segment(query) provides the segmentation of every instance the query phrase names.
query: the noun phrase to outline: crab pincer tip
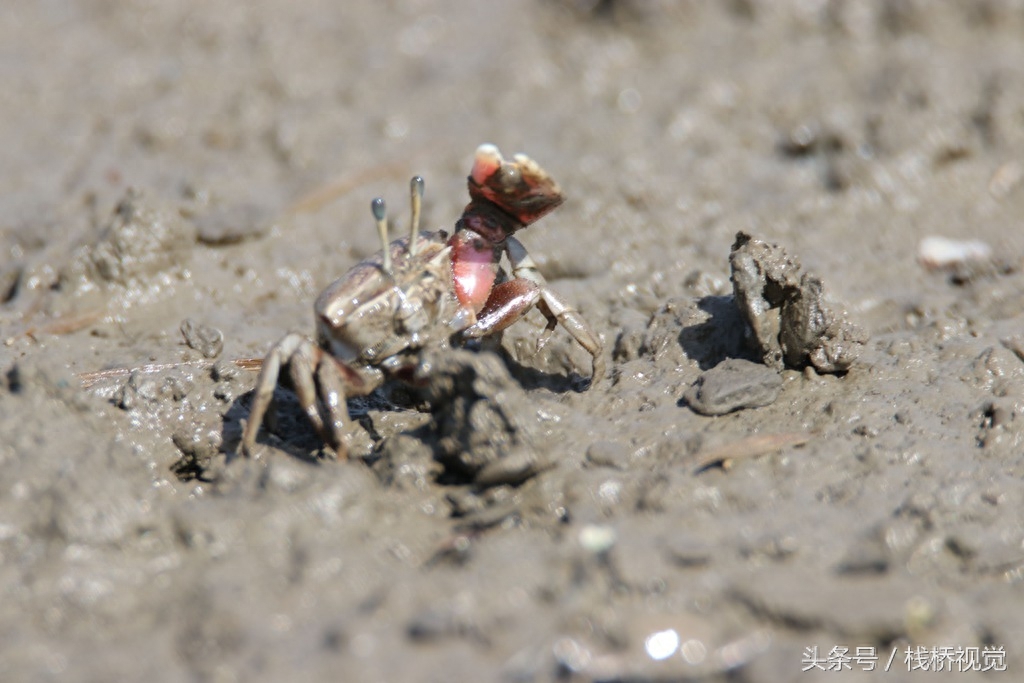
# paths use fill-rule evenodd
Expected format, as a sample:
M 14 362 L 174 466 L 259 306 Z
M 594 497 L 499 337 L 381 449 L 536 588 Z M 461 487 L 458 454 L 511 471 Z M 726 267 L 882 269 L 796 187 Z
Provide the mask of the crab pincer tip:
M 471 176 L 476 183 L 482 184 L 502 166 L 503 158 L 497 146 L 489 143 L 479 145 L 475 153 L 473 166 Z

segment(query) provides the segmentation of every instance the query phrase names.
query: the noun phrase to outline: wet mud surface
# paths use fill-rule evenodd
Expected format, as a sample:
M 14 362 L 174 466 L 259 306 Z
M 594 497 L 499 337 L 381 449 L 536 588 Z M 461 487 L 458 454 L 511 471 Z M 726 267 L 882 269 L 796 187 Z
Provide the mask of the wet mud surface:
M 9 680 L 275 681 L 280 680 L 732 681 L 907 680 L 906 647 L 1002 648 L 1008 678 L 1024 669 L 1024 618 L 1019 607 L 1024 563 L 1024 166 L 1024 15 L 1015 2 L 540 2 L 390 2 L 345 9 L 337 3 L 118 3 L 87 0 L 25 4 L 1 22 L 0 171 L 0 679 Z M 256 378 L 254 361 L 289 330 L 312 334 L 311 302 L 326 285 L 379 247 L 367 203 L 379 195 L 402 207 L 411 175 L 426 177 L 425 228 L 450 230 L 467 200 L 465 180 L 475 147 L 484 141 L 531 155 L 561 184 L 567 203 L 519 235 L 548 281 L 602 336 L 608 376 L 589 387 L 590 357 L 561 329 L 537 351 L 546 320 L 536 312 L 505 332 L 500 348 L 430 354 L 436 382 L 416 390 L 398 384 L 351 402 L 350 461 L 334 461 L 289 391 L 278 391 L 276 428 L 260 432 L 258 460 L 234 456 Z M 790 294 L 748 268 L 748 290 L 776 324 L 799 298 L 791 334 L 759 347 L 735 294 L 730 254 L 739 232 L 798 261 Z M 899 648 L 890 672 L 804 671 L 809 647 L 874 648 L 881 664 Z M 930 237 L 972 241 L 962 263 L 920 245 Z M 948 663 L 928 680 L 989 680 Z

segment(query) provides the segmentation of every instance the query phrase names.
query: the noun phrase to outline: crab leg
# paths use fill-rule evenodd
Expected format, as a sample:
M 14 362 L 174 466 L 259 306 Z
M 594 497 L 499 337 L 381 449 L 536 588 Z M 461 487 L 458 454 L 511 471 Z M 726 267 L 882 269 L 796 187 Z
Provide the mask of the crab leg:
M 316 368 L 316 383 L 319 388 L 320 401 L 325 413 L 322 433 L 325 441 L 335 449 L 336 457 L 340 460 L 347 457 L 344 435 L 345 427 L 350 418 L 346 400 L 346 381 L 340 362 L 325 352 L 317 348 L 322 357 Z
M 592 357 L 592 383 L 598 382 L 604 375 L 605 367 L 600 340 L 579 313 L 555 292 L 547 287 L 546 282 L 522 244 L 512 236 L 506 240 L 506 249 L 513 267 L 513 279 L 494 286 L 475 324 L 463 331 L 463 337 L 469 339 L 485 337 L 503 330 L 523 317 L 535 306 L 549 321 L 538 342 L 538 350 L 544 345 L 557 325 L 561 324 L 569 333 Z
M 560 323 L 579 344 L 592 355 L 592 384 L 596 384 L 604 376 L 605 368 L 601 342 L 584 318 L 559 295 L 547 287 L 547 282 L 523 245 L 516 238 L 509 236 L 506 241 L 506 250 L 513 269 L 513 276 L 517 279 L 524 279 L 536 283 L 540 289 L 541 297 L 537 307 L 549 322 L 538 341 L 539 350 L 550 337 L 556 325 Z
M 294 333 L 286 336 L 271 349 L 264 362 L 255 389 L 255 395 L 248 420 L 245 425 L 239 451 L 246 456 L 253 455 L 257 436 L 262 422 L 273 408 L 273 395 L 283 366 L 287 366 L 287 371 L 300 405 L 320 437 L 334 449 L 339 459 L 345 458 L 344 429 L 349 417 L 346 402 L 346 386 L 352 381 L 359 381 L 360 377 L 353 372 L 346 373 L 338 361 L 301 335 Z
M 493 287 L 484 307 L 479 314 L 475 323 L 462 332 L 465 339 L 476 339 L 492 335 L 502 331 L 526 315 L 541 300 L 542 290 L 537 284 L 529 280 L 518 278 L 498 284 Z
M 272 347 L 264 360 L 254 391 L 254 397 L 249 416 L 245 426 L 239 448 L 240 453 L 247 456 L 252 456 L 259 429 L 273 401 L 273 395 L 276 388 L 282 362 L 291 357 L 298 345 L 305 341 L 301 335 L 295 334 L 289 334 Z
M 287 362 L 289 375 L 293 389 L 303 410 L 316 431 L 322 439 L 327 440 L 319 408 L 316 403 L 317 395 L 317 388 L 314 376 L 314 368 L 318 367 L 317 349 L 307 342 L 304 338 L 300 338 L 301 342 L 296 347 Z

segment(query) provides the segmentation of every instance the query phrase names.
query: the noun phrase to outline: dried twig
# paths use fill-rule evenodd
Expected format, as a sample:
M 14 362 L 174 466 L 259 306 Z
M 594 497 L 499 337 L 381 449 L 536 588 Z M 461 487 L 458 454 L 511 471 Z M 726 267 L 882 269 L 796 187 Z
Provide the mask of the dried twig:
M 174 363 L 157 363 L 128 368 L 116 368 L 98 371 L 79 373 L 78 376 L 82 383 L 82 388 L 88 389 L 98 383 L 107 379 L 126 377 L 135 372 L 147 374 L 185 367 L 203 369 L 210 369 L 215 365 L 215 361 L 201 360 L 203 361 L 189 361 Z M 255 358 L 243 358 L 230 361 L 240 369 L 256 371 L 262 368 L 263 359 Z
M 39 334 L 60 335 L 73 333 L 85 328 L 101 319 L 107 314 L 107 310 L 103 308 L 79 313 L 63 315 L 41 324 L 28 326 L 16 333 L 5 339 L 12 340 L 24 336 L 36 342 Z
M 290 213 L 312 213 L 320 210 L 326 205 L 349 193 L 359 187 L 377 181 L 397 178 L 407 173 L 414 158 L 421 156 L 425 156 L 429 153 L 425 151 L 410 158 L 406 158 L 401 161 L 381 164 L 367 168 L 343 174 L 335 179 L 310 191 L 293 204 L 290 209 Z
M 780 450 L 786 447 L 803 445 L 812 439 L 812 434 L 808 432 L 791 432 L 789 433 L 767 434 L 752 436 L 711 449 L 708 453 L 702 455 L 695 469 L 695 473 L 699 473 L 714 467 L 729 469 L 735 460 L 753 458 Z

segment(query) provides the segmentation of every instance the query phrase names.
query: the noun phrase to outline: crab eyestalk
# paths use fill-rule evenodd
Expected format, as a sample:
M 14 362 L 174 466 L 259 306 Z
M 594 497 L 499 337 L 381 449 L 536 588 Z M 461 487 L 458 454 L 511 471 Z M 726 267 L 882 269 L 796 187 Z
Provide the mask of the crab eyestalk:
M 383 257 L 382 268 L 385 273 L 392 274 L 392 265 L 386 215 L 386 204 L 383 198 L 378 197 L 372 200 L 371 205 L 371 210 L 376 222 L 379 235 L 382 244 L 383 252 Z
M 410 182 L 411 206 L 412 208 L 408 252 L 409 256 L 415 256 L 418 249 L 418 234 L 422 202 L 422 198 L 424 193 L 424 179 L 420 176 L 414 176 Z

